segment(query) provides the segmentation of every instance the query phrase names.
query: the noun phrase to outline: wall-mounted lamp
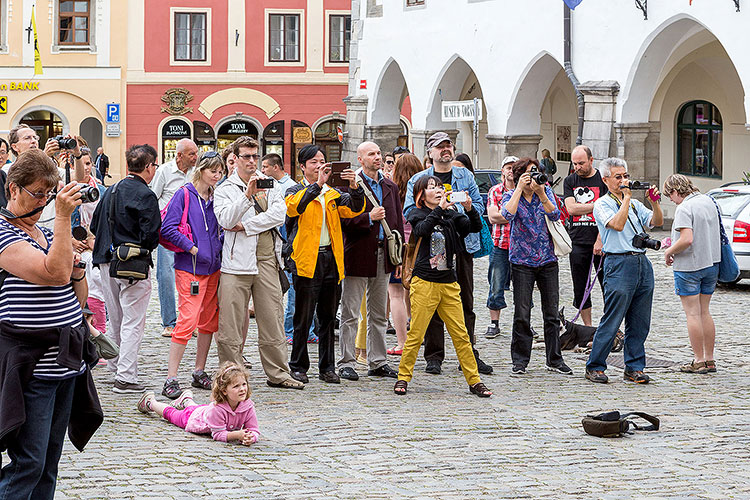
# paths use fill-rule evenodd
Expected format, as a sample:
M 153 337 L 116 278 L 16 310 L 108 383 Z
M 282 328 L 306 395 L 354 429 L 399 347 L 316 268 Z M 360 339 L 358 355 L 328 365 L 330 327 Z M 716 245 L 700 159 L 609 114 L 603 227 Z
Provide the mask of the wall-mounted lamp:
M 235 33 L 235 46 L 238 46 L 238 42 L 240 35 L 238 30 L 236 28 Z

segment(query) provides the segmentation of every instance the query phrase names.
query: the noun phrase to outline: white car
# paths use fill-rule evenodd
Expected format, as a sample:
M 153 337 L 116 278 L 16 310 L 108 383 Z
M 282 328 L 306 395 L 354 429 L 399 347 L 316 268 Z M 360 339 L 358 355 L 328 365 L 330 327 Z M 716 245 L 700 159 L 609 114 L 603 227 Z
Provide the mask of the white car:
M 741 273 L 739 279 L 750 278 L 750 184 L 743 182 L 736 182 L 711 190 L 707 193 L 715 199 L 720 208 L 724 227 L 738 262 Z

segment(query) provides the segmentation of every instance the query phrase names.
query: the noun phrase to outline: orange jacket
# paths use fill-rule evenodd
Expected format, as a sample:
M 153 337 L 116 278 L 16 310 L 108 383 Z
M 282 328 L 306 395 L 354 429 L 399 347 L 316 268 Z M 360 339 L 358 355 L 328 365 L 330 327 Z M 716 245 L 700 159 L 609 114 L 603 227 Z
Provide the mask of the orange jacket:
M 287 240 L 285 253 L 289 255 L 289 245 L 291 245 L 292 272 L 302 277 L 310 278 L 314 276 L 318 255 L 323 216 L 322 205 L 317 199 L 322 190 L 316 182 L 306 186 L 299 184 L 289 188 L 286 195 L 287 215 L 290 219 L 287 223 Z M 340 282 L 345 277 L 344 264 L 344 246 L 340 218 L 354 218 L 364 211 L 365 203 L 363 187 L 359 186 L 350 193 L 342 193 L 332 188 L 328 189 L 324 195 L 326 215 L 326 222 L 337 267 Z

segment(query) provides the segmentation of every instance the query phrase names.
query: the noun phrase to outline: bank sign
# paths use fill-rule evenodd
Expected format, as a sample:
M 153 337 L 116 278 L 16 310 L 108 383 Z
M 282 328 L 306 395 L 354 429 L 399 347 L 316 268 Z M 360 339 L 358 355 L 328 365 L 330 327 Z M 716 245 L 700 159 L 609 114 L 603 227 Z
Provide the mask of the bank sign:
M 468 100 L 464 101 L 442 101 L 442 121 L 446 122 L 455 121 L 474 121 L 475 107 L 474 100 Z M 478 98 L 476 107 L 477 113 L 477 120 L 482 120 L 482 100 Z

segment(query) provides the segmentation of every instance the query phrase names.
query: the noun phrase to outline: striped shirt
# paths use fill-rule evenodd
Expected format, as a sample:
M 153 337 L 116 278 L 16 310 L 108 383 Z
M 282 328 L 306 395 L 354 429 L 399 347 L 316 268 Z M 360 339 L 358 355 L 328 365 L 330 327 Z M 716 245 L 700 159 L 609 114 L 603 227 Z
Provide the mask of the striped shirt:
M 0 290 L 0 321 L 7 321 L 17 327 L 32 329 L 67 326 L 76 327 L 80 325 L 83 319 L 80 305 L 74 293 L 72 285 L 51 286 L 32 284 L 9 273 Z M 56 363 L 59 347 L 54 345 L 44 354 L 35 367 L 33 374 L 38 379 L 60 379 L 69 378 L 85 372 L 86 366 L 82 360 L 79 371 L 71 370 Z M 3 219 L 0 219 L 0 253 L 14 243 L 24 241 L 46 254 L 52 242 L 52 232 L 45 228 L 37 226 L 42 232 L 47 244 L 45 249 L 25 232 Z

